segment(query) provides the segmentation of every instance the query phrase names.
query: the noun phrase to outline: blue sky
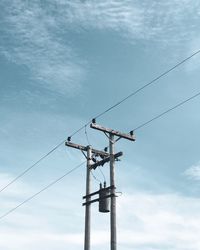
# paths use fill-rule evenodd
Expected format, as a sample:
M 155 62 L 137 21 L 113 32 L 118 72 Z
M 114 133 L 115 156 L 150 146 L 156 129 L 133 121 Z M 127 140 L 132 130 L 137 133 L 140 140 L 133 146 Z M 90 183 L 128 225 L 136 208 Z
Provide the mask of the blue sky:
M 36 0 L 32 1 L 14 0 L 2 0 L 0 4 L 0 97 L 0 152 L 0 187 L 4 186 L 16 176 L 89 120 L 175 64 L 199 49 L 200 2 L 192 0 L 148 1 L 111 0 L 101 1 Z M 200 241 L 198 236 L 200 232 L 200 204 L 199 193 L 200 185 L 199 130 L 200 120 L 199 115 L 200 99 L 197 98 L 136 132 L 137 142 L 119 141 L 116 146 L 117 151 L 122 150 L 124 154 L 122 161 L 116 164 L 117 180 L 117 189 L 123 193 L 118 199 L 118 249 L 128 250 L 132 249 L 147 250 L 196 250 L 200 248 Z M 84 209 L 81 205 L 82 197 L 85 193 L 85 168 L 82 167 L 11 214 L 0 221 L 0 248 L 6 250 L 33 249 L 42 250 L 67 249 L 76 250 L 83 249 Z M 166 76 L 97 120 L 102 125 L 127 132 L 185 99 L 199 92 L 199 81 L 200 57 L 198 55 Z M 1 207 L 0 212 L 3 214 L 84 160 L 80 152 L 67 148 L 63 145 L 37 166 L 0 194 Z M 92 245 L 96 250 L 109 249 L 109 215 L 99 214 L 95 204 L 92 211 Z M 107 144 L 107 138 L 103 135 L 87 128 L 89 140 L 93 147 L 101 149 Z M 84 130 L 72 137 L 74 142 L 88 144 Z M 98 179 L 103 180 L 102 174 L 98 170 L 94 173 Z M 98 182 L 93 179 L 93 190 L 98 189 Z M 108 166 L 102 169 L 108 180 Z

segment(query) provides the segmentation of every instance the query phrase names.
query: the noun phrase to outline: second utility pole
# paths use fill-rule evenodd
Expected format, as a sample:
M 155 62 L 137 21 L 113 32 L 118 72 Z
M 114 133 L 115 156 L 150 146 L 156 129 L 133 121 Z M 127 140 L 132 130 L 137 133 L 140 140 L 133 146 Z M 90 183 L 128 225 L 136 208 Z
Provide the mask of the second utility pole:
M 86 179 L 86 196 L 87 196 L 86 200 L 87 204 L 85 210 L 85 237 L 84 246 L 84 250 L 90 250 L 90 237 L 91 213 L 91 205 L 90 203 L 91 197 L 89 196 L 91 192 L 91 167 L 90 169 L 91 163 L 92 151 L 91 146 L 87 146 L 87 162 Z
M 90 250 L 90 243 L 91 239 L 90 235 L 91 231 L 91 203 L 95 202 L 91 200 L 91 196 L 95 194 L 99 194 L 99 191 L 94 193 L 91 193 L 91 176 L 92 166 L 94 166 L 92 159 L 93 157 L 91 156 L 100 156 L 105 162 L 110 160 L 109 158 L 109 154 L 103 151 L 97 150 L 93 148 L 89 145 L 88 146 L 84 146 L 70 142 L 72 137 L 68 137 L 68 141 L 65 142 L 65 145 L 79 150 L 83 153 L 87 160 L 86 171 L 86 194 L 84 197 L 85 200 L 86 198 L 86 202 L 84 203 L 85 207 L 85 229 L 84 246 L 84 250 Z M 83 152 L 87 152 L 87 156 L 85 153 Z M 119 157 L 122 154 L 118 154 Z M 99 202 L 99 199 L 95 200 Z
M 114 136 L 115 135 L 111 134 L 109 136 L 109 142 L 110 160 L 110 185 L 114 187 L 115 188 L 111 189 L 111 206 L 110 223 L 111 241 L 111 250 L 115 250 L 117 249 L 116 244 L 117 246 L 116 233 L 116 203 L 115 186 L 115 174 L 114 161 L 115 163 L 114 154 Z
M 109 139 L 109 144 L 110 164 L 110 186 L 114 188 L 111 189 L 111 198 L 110 211 L 111 209 L 110 218 L 110 249 L 113 250 L 117 250 L 117 244 L 116 215 L 116 193 L 115 188 L 116 190 L 115 181 L 115 169 L 114 165 L 115 161 L 114 146 L 115 141 L 114 138 L 116 135 L 118 138 L 116 141 L 120 139 L 121 138 L 126 139 L 131 141 L 135 141 L 135 138 L 132 130 L 129 134 L 125 134 L 115 130 L 101 126 L 96 124 L 96 120 L 94 119 L 93 119 L 91 124 L 90 125 L 91 128 L 104 132 L 104 133 Z

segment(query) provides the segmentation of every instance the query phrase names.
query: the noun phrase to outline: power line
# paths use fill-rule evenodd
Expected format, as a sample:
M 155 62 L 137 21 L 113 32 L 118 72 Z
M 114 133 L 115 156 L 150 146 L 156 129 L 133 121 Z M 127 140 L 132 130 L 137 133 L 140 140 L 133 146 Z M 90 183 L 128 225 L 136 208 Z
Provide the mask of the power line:
M 134 91 L 130 94 L 119 101 L 94 117 L 92 118 L 96 119 L 102 116 L 110 111 L 124 102 L 138 93 L 142 91 L 142 90 L 156 82 L 163 77 L 168 74 L 172 71 L 180 66 L 195 56 L 200 53 L 200 49 L 198 50 L 186 58 L 176 64 L 172 67 L 162 73 L 149 82 L 145 84 L 141 87 Z M 84 127 L 89 125 L 92 119 L 89 121 L 84 125 L 74 132 L 72 133 L 70 137 L 71 137 L 80 132 Z
M 141 91 L 147 87 L 151 85 L 169 73 L 189 60 L 195 56 L 200 53 L 200 50 L 198 50 L 192 54 L 164 72 L 152 80 L 136 90 L 127 96 L 105 110 L 94 117 L 92 117 L 96 119 L 102 116 L 121 104 Z M 48 156 L 64 143 L 67 140 L 65 139 L 56 146 L 32 165 L 26 169 L 10 182 L 7 185 L 0 189 L 0 193 L 12 184 L 29 171 L 38 164 L 44 159 Z M 73 132 L 69 137 L 71 137 L 75 135 L 85 128 L 90 124 L 92 119 L 89 120 L 89 121 L 78 129 Z
M 130 94 L 124 98 L 122 99 L 118 102 L 111 106 L 107 109 L 104 111 L 100 113 L 94 117 L 93 118 L 97 119 L 121 104 L 127 100 L 128 99 L 135 95 L 139 92 L 143 90 L 145 88 L 149 86 L 157 81 L 184 63 L 189 60 L 196 55 L 200 53 L 200 50 L 198 50 L 192 54 L 175 65 L 158 76 L 152 80 L 141 87 Z M 92 119 L 89 121 L 77 130 L 72 133 L 70 137 L 71 137 L 78 133 L 87 126 L 89 125 Z
M 66 141 L 64 140 L 57 145 L 51 150 L 43 156 L 37 161 L 29 167 L 26 169 L 21 173 L 17 176 L 11 181 L 4 186 L 4 187 L 0 189 L 0 193 L 8 187 L 15 182 L 21 177 L 24 175 L 33 168 L 37 165 L 43 160 L 56 150 L 58 148 Z
M 75 167 L 59 178 L 52 182 L 41 190 L 30 197 L 21 203 L 17 206 L 7 212 L 1 216 L 0 215 L 0 219 L 4 218 L 5 217 L 14 211 L 18 208 L 34 198 L 35 197 L 47 189 L 55 184 L 66 176 L 68 175 L 83 165 L 87 161 L 85 161 Z M 147 125 L 163 116 L 168 113 L 181 106 L 195 98 L 199 96 L 200 96 L 200 92 L 198 92 L 198 93 L 186 99 L 172 107 L 163 112 L 149 120 L 144 123 L 143 123 L 134 129 L 134 131 L 138 130 L 142 128 Z M 93 175 L 94 179 L 95 179 L 100 182 L 96 177 L 96 176 Z M 122 138 L 118 138 L 116 141 L 120 140 Z
M 200 92 L 198 92 L 198 93 L 186 99 L 172 107 L 163 112 L 156 116 L 145 122 L 133 129 L 133 131 L 139 130 L 140 129 L 144 127 L 154 121 L 165 115 L 170 112 L 174 110 L 188 102 L 197 97 L 200 96 Z M 120 137 L 115 141 L 119 141 L 121 139 Z
M 200 92 L 198 92 L 198 93 L 181 102 L 165 111 L 149 120 L 140 125 L 133 130 L 134 131 L 138 130 L 142 128 L 152 122 L 158 119 L 168 113 L 181 106 L 195 98 L 199 96 L 200 96 Z
M 0 220 L 4 218 L 13 212 L 20 207 L 34 198 L 44 191 L 46 190 L 61 180 L 65 177 L 73 172 L 79 168 L 84 164 L 85 164 L 86 161 L 85 161 L 73 168 L 62 176 L 55 180 L 39 191 L 25 200 L 15 207 L 11 209 L 7 212 L 1 216 L 0 215 Z
M 99 165 L 98 168 L 104 180 L 105 183 L 106 181 L 106 179 L 104 174 Z
M 99 183 L 101 183 L 101 182 L 96 176 L 92 170 L 91 173 L 91 174 L 94 179 Z
M 90 144 L 91 146 L 90 142 L 87 130 L 87 126 L 85 126 L 85 132 L 86 140 L 89 146 Z

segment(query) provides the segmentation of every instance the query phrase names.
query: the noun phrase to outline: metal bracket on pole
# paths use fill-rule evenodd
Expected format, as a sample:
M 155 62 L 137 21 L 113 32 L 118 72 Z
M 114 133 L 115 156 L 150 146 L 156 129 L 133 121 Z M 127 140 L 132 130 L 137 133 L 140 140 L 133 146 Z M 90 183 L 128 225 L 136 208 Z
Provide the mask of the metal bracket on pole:
M 110 161 L 110 156 L 105 158 L 104 159 L 93 164 L 92 163 L 90 167 L 91 169 L 95 169 L 99 166 L 102 166 L 106 163 Z M 114 155 L 114 159 L 116 159 L 124 154 L 122 153 L 124 152 L 119 152 Z

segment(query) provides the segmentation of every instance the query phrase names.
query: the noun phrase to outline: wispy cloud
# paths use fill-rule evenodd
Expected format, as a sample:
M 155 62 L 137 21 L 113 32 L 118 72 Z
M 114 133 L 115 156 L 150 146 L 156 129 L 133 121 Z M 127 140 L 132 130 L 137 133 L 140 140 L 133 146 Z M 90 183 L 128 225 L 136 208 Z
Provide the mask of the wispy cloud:
M 168 194 L 154 195 L 143 193 L 134 193 L 126 196 L 122 198 L 118 211 L 118 217 L 121 218 L 119 224 L 119 243 L 130 247 L 140 249 L 176 249 L 181 250 L 185 249 L 195 250 L 200 248 L 200 241 L 198 236 L 200 232 L 200 228 L 199 224 L 200 220 L 199 212 L 200 206 L 200 199 L 177 195 Z
M 133 1 L 129 0 L 121 1 L 117 0 L 101 1 L 102 2 L 96 1 L 89 0 L 85 1 L 76 1 L 72 3 L 69 1 L 63 4 L 64 8 L 60 9 L 59 6 L 60 1 L 55 1 L 57 4 L 57 11 L 60 12 L 61 19 L 63 22 L 80 24 L 87 28 L 102 29 L 109 29 L 119 31 L 122 36 L 126 36 L 132 41 L 140 39 L 145 40 L 172 42 L 190 39 L 192 34 L 194 34 L 199 24 L 199 13 L 200 3 L 190 0 L 179 1 L 177 0 L 173 0 L 165 2 L 151 1 L 144 1 L 142 2 L 137 0 Z
M 200 218 L 199 214 L 200 204 L 200 199 L 183 196 L 176 194 L 151 194 L 144 192 L 133 192 L 117 199 L 118 245 L 124 249 L 132 249 L 136 248 L 141 250 L 158 249 L 185 250 L 194 250 L 199 249 L 200 245 L 199 235 L 200 231 Z M 55 193 L 49 196 L 47 192 L 44 198 L 30 203 L 26 205 L 26 209 L 21 208 L 1 222 L 0 232 L 2 237 L 0 239 L 0 245 L 2 249 L 15 250 L 23 249 L 29 247 L 29 249 L 44 249 L 44 246 L 51 250 L 58 248 L 62 250 L 67 248 L 77 250 L 83 246 L 83 239 L 84 209 L 81 213 L 81 218 L 78 219 L 79 223 L 75 223 L 77 214 L 80 214 L 80 207 L 72 196 L 69 203 L 69 198 L 65 191 L 64 192 L 62 187 L 58 190 L 63 202 L 59 202 Z M 109 249 L 109 230 L 102 230 L 109 227 L 108 219 L 107 221 L 104 214 L 97 217 L 97 212 L 93 211 L 92 217 L 95 222 L 92 232 L 92 245 L 98 250 L 103 249 Z M 25 188 L 21 182 L 21 188 L 18 189 L 19 194 Z M 68 206 L 73 203 L 74 209 L 69 211 Z M 60 221 L 60 223 L 52 222 L 52 217 Z M 71 231 L 72 224 L 75 231 Z M 66 199 L 62 199 L 65 195 Z M 4 205 L 4 201 L 0 202 Z
M 32 80 L 40 84 L 45 88 L 61 93 L 73 94 L 80 86 L 80 79 L 83 78 L 84 72 L 80 61 L 76 60 L 76 56 L 74 52 L 68 44 L 68 42 L 59 35 L 59 27 L 56 21 L 56 16 L 47 14 L 48 6 L 42 5 L 40 1 L 25 2 L 20 0 L 13 1 L 2 1 L 1 6 L 3 15 L 1 25 L 1 52 L 10 60 L 18 64 L 23 65 L 29 69 L 32 76 Z
M 60 0 L 48 1 L 24 1 L 20 0 L 8 1 L 3 0 L 1 3 L 2 14 L 1 15 L 1 44 L 0 42 L 1 51 L 7 58 L 16 63 L 27 67 L 31 73 L 32 79 L 45 88 L 61 93 L 74 93 L 80 88 L 80 84 L 85 74 L 85 69 L 84 64 L 70 44 L 70 32 L 81 32 L 81 29 L 98 30 L 112 30 L 127 38 L 127 41 L 132 42 L 139 40 L 148 41 L 158 41 L 162 43 L 171 43 L 189 40 L 194 36 L 199 25 L 200 5 L 199 1 L 188 0 L 180 1 L 176 0 L 172 0 L 165 2 L 149 1 L 129 0 L 121 1 L 117 0 L 99 1 L 95 0 L 79 1 L 64 1 Z
M 188 177 L 189 179 L 198 180 L 199 182 L 200 178 L 200 163 L 193 165 L 187 169 L 185 170 L 184 175 Z
M 51 250 L 58 248 L 60 249 L 64 249 L 64 246 L 73 250 L 74 249 L 80 249 L 83 245 L 83 235 L 81 234 L 58 234 L 51 232 L 46 232 L 48 233 L 41 232 L 38 230 L 37 232 L 29 233 L 26 232 L 20 233 L 12 231 L 8 232 L 1 232 L 1 236 L 0 245 L 3 249 L 9 249 L 16 250 L 26 248 L 33 250 L 37 248 L 38 249 L 47 248 Z M 11 238 L 14 241 L 11 241 L 8 247 L 8 243 Z

